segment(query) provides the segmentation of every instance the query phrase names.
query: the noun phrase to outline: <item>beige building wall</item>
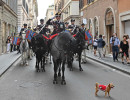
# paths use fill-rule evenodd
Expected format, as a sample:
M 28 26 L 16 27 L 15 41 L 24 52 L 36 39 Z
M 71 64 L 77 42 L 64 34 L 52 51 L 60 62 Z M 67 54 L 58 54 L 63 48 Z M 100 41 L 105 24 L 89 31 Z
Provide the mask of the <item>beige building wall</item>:
M 122 40 L 124 34 L 126 34 L 130 36 L 130 0 L 118 0 L 118 4 L 119 14 L 119 22 L 120 36 Z
M 64 6 L 61 11 L 62 13 L 62 17 L 64 22 L 69 22 L 70 25 L 71 21 L 72 18 L 75 19 L 75 24 L 78 25 L 80 24 L 79 20 L 80 22 L 79 9 L 79 0 L 65 0 L 64 2 Z
M 0 54 L 3 53 L 7 52 L 6 51 L 6 40 L 8 36 L 13 36 L 14 34 L 15 32 L 16 34 L 17 24 L 17 12 L 16 14 L 17 10 L 16 11 L 17 7 L 16 4 L 17 6 L 17 1 L 13 0 L 13 5 L 12 2 L 8 3 L 5 2 L 7 1 L 0 1 Z
M 45 23 L 51 18 L 55 16 L 55 9 L 54 11 L 55 7 L 54 5 L 50 5 L 47 10 L 46 13 Z M 53 26 L 49 26 L 49 28 L 51 29 L 51 33 L 53 30 Z
M 47 10 L 46 13 L 46 17 L 45 22 L 50 18 L 54 17 L 55 16 L 55 12 L 54 9 L 55 9 L 54 5 L 50 5 Z
M 18 17 L 18 34 L 20 32 L 21 28 L 22 28 L 24 23 L 29 24 L 29 11 L 28 0 L 18 0 L 18 11 L 17 9 L 18 13 L 17 11 Z M 23 1 L 25 1 L 24 3 L 23 5 Z
M 30 26 L 32 28 L 36 27 L 38 22 L 37 18 L 38 16 L 38 9 L 37 0 L 30 0 L 29 3 L 29 20 L 28 18 L 29 23 L 28 21 L 29 25 L 27 26 Z
M 80 10 L 80 15 L 82 15 L 81 18 L 81 24 L 84 18 L 87 22 L 86 27 L 90 29 L 92 34 L 93 34 L 94 37 L 95 35 L 95 25 L 94 21 L 96 18 L 97 22 L 98 33 L 97 35 L 101 34 L 106 36 L 106 42 L 108 45 L 108 52 L 111 52 L 111 48 L 109 44 L 110 44 L 110 37 L 111 37 L 113 33 L 117 33 L 119 38 L 120 38 L 119 27 L 119 19 L 118 8 L 117 1 L 119 0 L 95 0 L 95 1 L 89 4 L 85 4 L 83 8 L 83 9 Z M 113 20 L 113 24 L 106 25 L 106 20 Z M 111 18 L 108 18 L 106 17 L 107 13 L 109 15 L 107 16 Z M 109 13 L 110 11 L 110 15 Z

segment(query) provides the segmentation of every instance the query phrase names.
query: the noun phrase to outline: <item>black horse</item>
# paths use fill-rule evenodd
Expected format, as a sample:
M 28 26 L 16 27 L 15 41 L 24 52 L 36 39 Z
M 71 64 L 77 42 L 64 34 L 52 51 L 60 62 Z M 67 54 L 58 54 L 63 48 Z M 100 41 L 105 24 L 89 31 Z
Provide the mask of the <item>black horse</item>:
M 82 71 L 83 71 L 82 67 L 81 66 L 81 55 L 83 50 L 85 46 L 85 33 L 78 27 L 75 29 L 76 31 L 75 37 L 76 41 L 76 45 L 73 46 L 73 48 L 72 52 L 74 52 L 75 56 L 77 53 L 78 57 L 79 65 L 79 70 Z M 72 61 L 69 63 L 68 64 L 68 65 L 70 69 L 70 71 L 73 71 L 72 63 L 73 62 L 73 58 L 70 58 L 69 56 L 69 61 Z
M 32 37 L 31 41 L 32 47 L 33 52 L 36 54 L 36 63 L 35 68 L 36 66 L 36 71 L 39 72 L 40 71 L 39 67 L 39 63 L 41 63 L 41 67 L 42 71 L 45 71 L 45 58 L 46 54 L 48 51 L 47 39 L 45 37 L 44 38 L 42 34 L 37 34 L 36 36 Z
M 52 41 L 50 48 L 50 52 L 53 58 L 54 68 L 54 77 L 53 84 L 57 84 L 58 83 L 57 80 L 57 73 L 60 78 L 61 74 L 61 68 L 62 70 L 62 79 L 61 84 L 64 85 L 66 84 L 64 72 L 65 71 L 65 67 L 66 55 L 69 54 L 70 54 L 70 46 L 71 48 L 73 44 L 74 46 L 75 41 L 74 37 L 69 33 L 62 31 L 64 32 L 60 32 Z

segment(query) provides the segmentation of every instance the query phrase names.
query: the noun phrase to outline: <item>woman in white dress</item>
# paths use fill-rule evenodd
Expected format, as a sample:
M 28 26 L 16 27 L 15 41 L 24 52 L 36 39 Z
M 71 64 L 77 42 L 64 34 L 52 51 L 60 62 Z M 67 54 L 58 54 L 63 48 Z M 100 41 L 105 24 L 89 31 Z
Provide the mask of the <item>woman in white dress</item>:
M 10 39 L 9 35 L 6 42 L 7 44 L 7 53 L 10 53 Z

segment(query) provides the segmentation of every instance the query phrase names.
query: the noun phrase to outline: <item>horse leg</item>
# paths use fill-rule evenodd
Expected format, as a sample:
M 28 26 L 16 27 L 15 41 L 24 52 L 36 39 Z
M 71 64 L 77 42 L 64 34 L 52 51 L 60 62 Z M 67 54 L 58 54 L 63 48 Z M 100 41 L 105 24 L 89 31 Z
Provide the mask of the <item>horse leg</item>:
M 58 84 L 57 79 L 57 62 L 54 61 L 54 77 L 53 84 Z
M 61 68 L 59 67 L 58 77 L 61 77 Z
M 50 56 L 50 64 L 52 64 L 51 57 L 51 53 Z
M 70 60 L 69 64 L 70 68 L 70 71 L 73 71 L 73 66 L 72 65 L 73 61 L 73 57 L 71 57 Z
M 62 68 L 62 79 L 61 83 L 62 85 L 66 85 L 65 76 L 64 77 L 65 65 L 65 61 L 63 61 Z
M 46 72 L 45 71 L 45 57 L 43 56 L 41 60 L 41 65 L 42 71 Z
M 36 56 L 36 71 L 39 72 L 40 72 L 39 67 L 39 59 L 37 53 Z
M 22 51 L 22 58 L 21 65 L 25 64 L 24 63 L 24 56 Z
M 81 66 L 81 54 L 83 52 L 80 52 L 79 54 L 78 52 L 79 58 L 79 70 L 82 71 L 83 71 L 82 67 Z
M 25 52 L 25 61 L 26 67 L 28 65 L 27 56 L 27 52 Z

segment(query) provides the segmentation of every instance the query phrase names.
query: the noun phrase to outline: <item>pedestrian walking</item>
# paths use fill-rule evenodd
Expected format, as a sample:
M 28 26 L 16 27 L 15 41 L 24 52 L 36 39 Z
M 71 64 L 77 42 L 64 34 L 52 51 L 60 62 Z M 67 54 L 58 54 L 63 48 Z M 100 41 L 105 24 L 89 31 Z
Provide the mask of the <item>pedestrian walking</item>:
M 99 38 L 97 42 L 98 43 L 97 48 L 99 55 L 99 59 L 102 59 L 102 54 L 103 50 L 102 52 L 103 48 L 103 42 L 102 35 L 99 35 Z
M 130 55 L 130 40 L 129 35 L 127 35 L 127 39 L 129 46 L 128 54 Z
M 96 54 L 98 43 L 97 44 L 98 40 L 96 35 L 94 38 L 93 44 L 94 50 L 94 56 L 98 56 Z
M 10 53 L 10 36 L 8 36 L 6 41 L 7 47 L 7 53 Z
M 119 51 L 120 41 L 117 36 L 117 33 L 114 33 L 112 37 L 110 39 L 110 43 L 112 47 L 113 57 L 113 59 L 114 63 L 116 59 L 118 62 L 118 55 Z
M 106 55 L 106 50 L 107 48 L 106 41 L 103 45 L 103 55 L 104 59 Z M 103 41 L 105 41 L 105 35 L 103 35 Z
M 122 54 L 122 64 L 124 64 L 124 53 L 126 55 L 127 63 L 128 65 L 129 63 L 129 52 L 128 54 L 129 49 L 129 45 L 127 40 L 127 36 L 125 35 L 124 34 L 123 39 L 120 44 L 120 51 Z
M 11 45 L 10 52 L 14 51 L 13 50 L 13 37 L 10 37 L 10 47 Z

